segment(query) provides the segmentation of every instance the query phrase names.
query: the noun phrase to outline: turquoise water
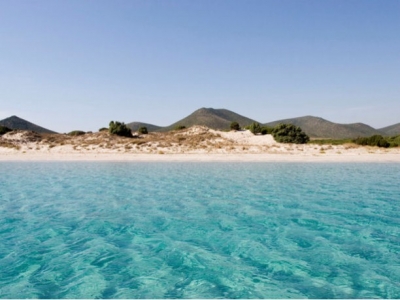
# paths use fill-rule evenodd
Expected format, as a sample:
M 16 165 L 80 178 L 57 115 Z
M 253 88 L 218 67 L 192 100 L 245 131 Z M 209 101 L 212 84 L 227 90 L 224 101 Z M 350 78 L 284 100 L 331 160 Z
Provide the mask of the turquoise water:
M 30 163 L 0 163 L 0 298 L 305 298 L 400 298 L 400 164 L 221 163 Z

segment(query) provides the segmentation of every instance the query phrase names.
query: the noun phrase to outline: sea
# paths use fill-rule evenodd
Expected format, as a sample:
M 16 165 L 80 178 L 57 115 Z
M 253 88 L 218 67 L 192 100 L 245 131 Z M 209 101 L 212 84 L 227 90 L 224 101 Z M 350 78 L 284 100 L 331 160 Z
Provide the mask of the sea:
M 0 162 L 0 298 L 400 298 L 400 164 L 380 163 L 295 163 L 185 162 Z

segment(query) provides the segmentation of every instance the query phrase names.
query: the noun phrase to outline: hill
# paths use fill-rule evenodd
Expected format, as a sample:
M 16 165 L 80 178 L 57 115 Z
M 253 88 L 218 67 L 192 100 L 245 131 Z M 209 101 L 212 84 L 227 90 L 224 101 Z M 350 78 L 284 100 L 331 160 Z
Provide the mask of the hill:
M 326 120 L 322 118 L 311 116 L 302 117 L 280 120 L 264 124 L 264 125 L 273 127 L 280 123 L 287 123 L 295 125 L 301 127 L 304 132 L 311 137 L 316 138 L 327 138 L 336 139 L 353 138 L 366 136 L 370 136 L 376 134 L 381 134 L 383 133 L 375 129 L 368 125 L 362 123 L 346 124 L 340 124 L 331 122 Z
M 384 135 L 389 136 L 393 136 L 400 135 L 400 123 L 398 123 L 396 124 L 382 128 L 379 129 Z
M 226 130 L 230 129 L 231 122 L 235 121 L 239 123 L 243 127 L 250 124 L 255 121 L 252 119 L 243 116 L 231 111 L 224 109 L 200 108 L 188 116 L 174 123 L 169 126 L 161 128 L 159 131 L 166 131 L 173 130 L 177 126 L 182 125 L 188 127 L 196 125 L 206 126 L 211 129 Z
M 5 126 L 11 129 L 18 130 L 22 130 L 33 131 L 39 133 L 57 133 L 55 132 L 50 130 L 39 126 L 16 116 L 11 116 L 11 117 L 1 120 L 0 121 L 0 125 Z
M 146 127 L 149 132 L 152 132 L 160 130 L 163 127 L 155 125 L 141 122 L 132 122 L 125 125 L 132 130 L 134 132 L 135 132 L 141 127 Z

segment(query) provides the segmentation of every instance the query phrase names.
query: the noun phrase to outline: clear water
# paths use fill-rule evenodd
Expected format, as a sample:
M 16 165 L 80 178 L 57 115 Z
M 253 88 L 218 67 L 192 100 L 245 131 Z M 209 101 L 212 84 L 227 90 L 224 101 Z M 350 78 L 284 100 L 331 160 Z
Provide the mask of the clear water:
M 305 298 L 400 298 L 400 164 L 199 163 L 0 163 L 0 298 Z

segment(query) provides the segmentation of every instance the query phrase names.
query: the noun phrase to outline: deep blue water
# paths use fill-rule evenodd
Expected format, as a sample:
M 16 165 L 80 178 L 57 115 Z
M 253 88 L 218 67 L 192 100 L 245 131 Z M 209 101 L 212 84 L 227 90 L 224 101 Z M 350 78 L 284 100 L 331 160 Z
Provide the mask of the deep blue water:
M 223 163 L 20 163 L 0 163 L 0 298 L 366 298 L 400 298 L 400 164 Z

